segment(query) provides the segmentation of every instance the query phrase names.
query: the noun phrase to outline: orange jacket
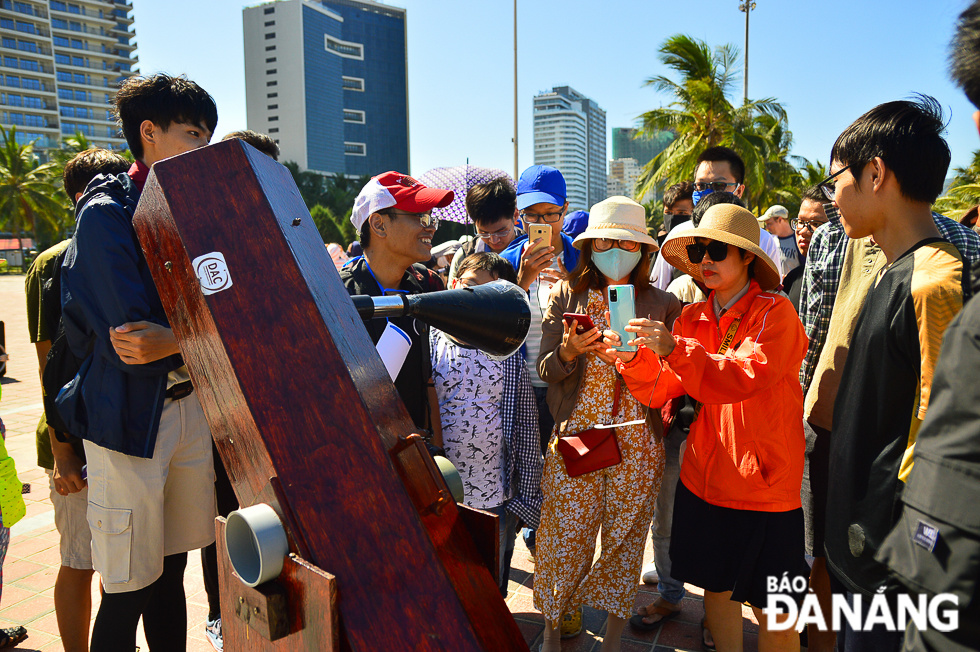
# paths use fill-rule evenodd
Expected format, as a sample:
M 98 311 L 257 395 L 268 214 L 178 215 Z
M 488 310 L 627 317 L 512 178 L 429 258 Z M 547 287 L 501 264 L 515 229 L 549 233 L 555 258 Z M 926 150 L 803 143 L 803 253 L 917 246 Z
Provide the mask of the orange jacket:
M 803 399 L 798 373 L 809 342 L 792 303 L 784 297 L 762 292 L 754 279 L 747 293 L 717 321 L 709 300 L 687 306 L 672 326 L 676 348 L 664 359 L 643 346 L 630 363 L 616 362 L 633 396 L 651 407 L 661 407 L 668 399 L 688 394 L 705 404 L 690 430 L 679 476 L 688 489 L 710 504 L 736 509 L 777 512 L 801 508 L 800 493 L 804 462 Z M 742 316 L 728 353 L 718 356 L 717 351 L 734 318 Z

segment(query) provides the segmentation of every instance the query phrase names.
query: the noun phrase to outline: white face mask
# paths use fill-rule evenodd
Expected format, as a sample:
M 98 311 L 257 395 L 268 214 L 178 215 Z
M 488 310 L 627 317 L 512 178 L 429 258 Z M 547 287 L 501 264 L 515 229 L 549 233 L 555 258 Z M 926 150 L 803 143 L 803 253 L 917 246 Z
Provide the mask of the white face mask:
M 640 261 L 642 253 L 642 249 L 632 252 L 624 251 L 616 246 L 604 252 L 593 252 L 592 260 L 600 272 L 610 280 L 616 281 L 627 277 Z

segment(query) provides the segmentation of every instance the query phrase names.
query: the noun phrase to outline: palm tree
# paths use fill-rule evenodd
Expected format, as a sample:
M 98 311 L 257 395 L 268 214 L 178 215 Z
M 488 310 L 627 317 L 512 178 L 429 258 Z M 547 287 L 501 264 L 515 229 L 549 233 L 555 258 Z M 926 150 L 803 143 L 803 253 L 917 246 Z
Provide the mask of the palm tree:
M 21 145 L 16 142 L 16 127 L 12 126 L 9 130 L 0 128 L 3 141 L 0 151 L 0 219 L 8 230 L 13 232 L 20 248 L 22 234 L 27 228 L 37 238 L 38 219 L 43 221 L 59 232 L 63 230 L 64 202 L 59 199 L 59 191 L 51 181 L 58 167 L 54 162 L 41 164 L 33 149 L 34 141 Z
M 935 201 L 934 210 L 953 219 L 959 219 L 974 206 L 980 205 L 980 150 L 976 150 L 970 165 L 965 168 L 954 168 L 954 178 L 943 196 Z
M 640 116 L 641 126 L 637 137 L 649 137 L 659 131 L 672 131 L 676 136 L 669 146 L 645 167 L 636 194 L 641 197 L 662 181 L 671 182 L 693 178 L 697 156 L 706 148 L 723 144 L 735 150 L 745 162 L 747 176 L 760 185 L 766 176 L 765 136 L 755 132 L 755 119 L 762 115 L 781 123 L 786 122 L 786 111 L 774 98 L 752 100 L 736 107 L 729 99 L 737 78 L 738 49 L 732 45 L 723 45 L 712 51 L 706 43 L 686 35 L 674 35 L 666 40 L 659 50 L 659 60 L 680 75 L 678 81 L 659 75 L 646 80 L 645 85 L 672 96 L 673 100 L 668 106 L 646 112 Z

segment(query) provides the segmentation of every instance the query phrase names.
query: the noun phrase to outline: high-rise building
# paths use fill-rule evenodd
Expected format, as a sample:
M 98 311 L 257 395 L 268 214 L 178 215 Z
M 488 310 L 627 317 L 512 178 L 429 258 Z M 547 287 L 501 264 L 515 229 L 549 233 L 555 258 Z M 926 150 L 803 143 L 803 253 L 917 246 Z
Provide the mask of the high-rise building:
M 631 158 L 613 160 L 609 162 L 609 173 L 607 181 L 607 191 L 610 196 L 615 195 L 620 195 L 634 198 L 637 183 L 640 177 L 640 167 L 637 161 Z
M 81 132 L 96 146 L 119 150 L 127 148 L 113 117 L 111 105 L 118 85 L 129 76 L 137 74 L 133 26 L 132 3 L 125 0 L 75 0 L 68 2 L 57 0 L 0 0 L 0 51 L 2 55 L 0 78 L 0 123 L 6 128 L 16 124 L 18 143 L 36 140 L 35 147 L 42 150 L 59 146 L 61 137 Z
M 634 128 L 612 128 L 612 160 L 631 158 L 636 160 L 641 169 L 665 149 L 672 142 L 674 135 L 668 131 L 657 132 L 653 137 L 645 137 L 637 138 L 636 135 L 638 130 Z
M 406 10 L 366 0 L 278 0 L 243 9 L 247 115 L 248 128 L 269 135 L 279 143 L 282 161 L 295 161 L 302 170 L 353 176 L 382 173 L 387 170 L 409 171 L 409 148 Z
M 533 102 L 534 132 L 534 164 L 553 166 L 560 170 L 565 178 L 567 186 L 569 210 L 587 210 L 607 197 L 606 152 L 606 113 L 593 101 L 568 86 L 563 86 L 535 95 Z

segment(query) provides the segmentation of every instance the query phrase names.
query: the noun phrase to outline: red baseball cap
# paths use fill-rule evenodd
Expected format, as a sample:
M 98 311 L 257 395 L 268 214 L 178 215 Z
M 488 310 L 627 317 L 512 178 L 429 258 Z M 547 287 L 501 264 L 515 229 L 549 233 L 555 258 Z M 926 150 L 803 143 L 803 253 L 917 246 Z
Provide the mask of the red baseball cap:
M 350 219 L 358 231 L 371 214 L 383 209 L 393 207 L 411 213 L 422 213 L 449 205 L 454 200 L 454 192 L 450 190 L 430 188 L 410 176 L 394 171 L 389 171 L 374 177 L 360 192 L 356 198 Z

